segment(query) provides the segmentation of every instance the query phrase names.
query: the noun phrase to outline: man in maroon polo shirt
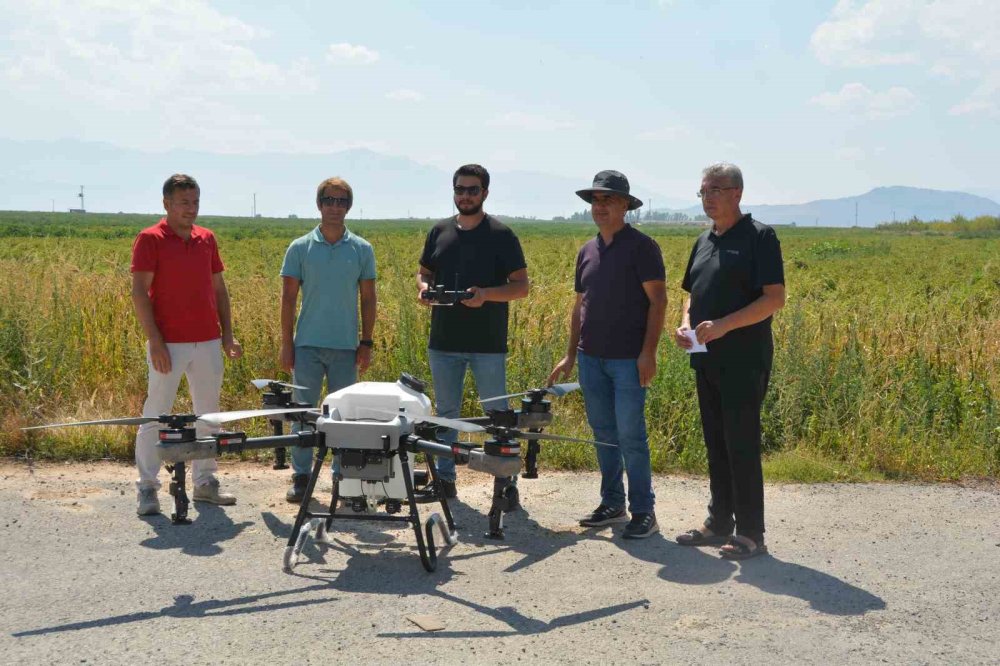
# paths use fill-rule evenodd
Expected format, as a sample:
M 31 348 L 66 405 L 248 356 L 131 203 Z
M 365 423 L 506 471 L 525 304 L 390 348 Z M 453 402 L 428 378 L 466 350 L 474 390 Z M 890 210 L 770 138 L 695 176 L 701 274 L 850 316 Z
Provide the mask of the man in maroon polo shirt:
M 213 232 L 194 224 L 199 211 L 200 189 L 196 181 L 188 175 L 174 174 L 163 185 L 163 204 L 167 214 L 159 223 L 140 232 L 134 242 L 131 262 L 132 282 L 131 294 L 137 317 L 147 337 L 148 393 L 142 416 L 154 416 L 171 412 L 182 375 L 187 377 L 195 414 L 218 412 L 223 372 L 222 351 L 233 360 L 242 356 L 242 347 L 233 336 L 229 297 L 222 273 L 224 269 Z M 135 453 L 138 472 L 138 515 L 153 515 L 160 511 L 158 499 L 160 460 L 156 450 L 160 423 L 152 422 L 140 426 L 136 439 Z M 214 459 L 192 461 L 193 500 L 225 505 L 235 504 L 235 497 L 221 492 L 215 474 L 218 465 Z
M 661 252 L 655 241 L 625 222 L 626 212 L 642 207 L 642 201 L 630 194 L 629 182 L 622 173 L 608 169 L 595 175 L 592 187 L 576 193 L 591 205 L 591 212 L 599 233 L 581 248 L 577 257 L 575 277 L 576 297 L 572 312 L 567 353 L 549 375 L 548 384 L 568 378 L 575 364 L 579 365 L 578 373 L 588 420 L 596 440 L 612 446 L 595 446 L 602 477 L 599 506 L 579 522 L 583 527 L 601 527 L 628 520 L 621 537 L 628 539 L 646 538 L 659 531 L 654 511 L 655 497 L 652 485 L 650 455 L 645 417 L 646 392 L 656 374 L 656 350 L 662 331 L 666 304 L 665 271 Z M 623 475 L 628 478 L 628 494 L 624 488 Z

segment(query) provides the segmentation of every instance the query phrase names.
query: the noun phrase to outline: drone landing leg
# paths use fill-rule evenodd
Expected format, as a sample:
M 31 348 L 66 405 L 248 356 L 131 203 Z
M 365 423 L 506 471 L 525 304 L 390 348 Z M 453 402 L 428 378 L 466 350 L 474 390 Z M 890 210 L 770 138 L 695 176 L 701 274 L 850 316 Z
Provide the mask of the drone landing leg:
M 187 518 L 189 504 L 189 500 L 186 494 L 185 485 L 186 470 L 184 462 L 178 462 L 171 465 L 167 465 L 166 468 L 173 476 L 169 485 L 169 493 L 174 499 L 174 505 L 175 509 L 171 516 L 171 522 L 175 525 L 181 525 L 190 524 L 191 520 Z
M 489 531 L 485 534 L 486 538 L 497 540 L 505 540 L 503 524 L 503 519 L 505 499 L 505 492 L 508 486 L 511 482 L 511 477 L 495 477 L 494 480 L 492 502 L 488 515 L 489 519 Z
M 450 544 L 455 542 L 455 533 L 457 529 L 444 492 L 443 488 L 440 483 L 437 469 L 432 456 L 427 456 L 430 462 L 429 468 L 432 479 L 432 487 L 436 490 L 446 521 L 448 529 L 451 535 L 448 541 Z
M 427 540 L 426 546 L 420 520 L 407 451 L 401 448 L 398 453 L 401 465 L 402 474 L 407 493 L 410 514 L 409 521 L 412 525 L 414 530 L 419 553 L 423 567 L 429 572 L 435 571 L 437 566 L 437 555 L 433 537 L 432 522 L 428 521 L 426 532 Z
M 301 529 L 308 519 L 313 517 L 309 509 L 310 502 L 328 450 L 325 444 L 321 444 L 318 448 L 315 458 L 313 470 L 309 480 L 294 524 L 285 551 L 283 569 L 289 573 L 296 563 L 298 553 L 296 549 Z M 300 543 L 297 550 L 301 550 Z
M 286 451 L 285 447 L 276 447 L 274 450 L 274 462 L 271 468 L 277 470 L 287 469 L 288 467 L 286 460 Z M 273 435 L 278 436 L 283 435 L 283 422 L 276 419 L 275 420 L 271 420 Z
M 525 470 L 522 476 L 527 479 L 538 479 L 537 460 L 537 456 L 540 451 L 540 443 L 536 440 L 530 440 L 527 445 L 527 450 L 525 460 Z M 538 431 L 540 429 L 529 429 L 530 432 Z

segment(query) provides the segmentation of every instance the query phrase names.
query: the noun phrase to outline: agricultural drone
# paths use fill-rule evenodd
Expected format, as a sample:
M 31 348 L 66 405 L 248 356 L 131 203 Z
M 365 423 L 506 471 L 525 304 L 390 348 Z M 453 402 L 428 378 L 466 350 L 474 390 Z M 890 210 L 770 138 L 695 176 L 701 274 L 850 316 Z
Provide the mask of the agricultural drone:
M 319 409 L 293 401 L 291 389 L 300 387 L 275 380 L 253 380 L 262 395 L 264 409 L 197 415 L 190 414 L 124 418 L 37 426 L 24 430 L 83 425 L 137 425 L 160 422 L 158 452 L 172 478 L 168 489 L 174 500 L 173 524 L 186 525 L 189 502 L 185 487 L 185 462 L 249 450 L 275 448 L 277 469 L 287 446 L 317 448 L 310 479 L 283 556 L 283 569 L 289 573 L 296 565 L 307 539 L 330 544 L 329 533 L 335 519 L 410 523 L 424 569 L 433 572 L 438 564 L 434 530 L 439 530 L 446 545 L 456 543 L 456 527 L 432 457 L 449 458 L 495 477 L 487 538 L 504 539 L 503 515 L 520 507 L 516 478 L 521 469 L 521 440 L 527 441 L 524 478 L 537 478 L 537 458 L 540 440 L 606 444 L 541 432 L 552 422 L 551 404 L 545 396 L 561 396 L 580 387 L 576 384 L 562 384 L 481 400 L 485 402 L 521 397 L 520 409 L 491 410 L 483 417 L 452 419 L 430 416 L 431 404 L 423 382 L 403 372 L 398 382 L 359 382 L 327 395 Z M 220 431 L 199 439 L 195 426 L 219 428 L 222 424 L 252 417 L 266 417 L 272 423 L 272 436 L 248 438 L 244 432 Z M 334 460 L 334 482 L 329 511 L 313 512 L 309 505 L 329 451 Z M 485 442 L 443 442 L 438 439 L 444 429 L 489 435 Z M 418 504 L 439 502 L 444 518 L 434 512 L 422 525 Z M 423 453 L 428 461 L 426 469 L 414 469 L 412 454 Z M 282 433 L 286 422 L 297 424 L 297 432 Z M 352 510 L 337 512 L 338 504 L 344 504 Z

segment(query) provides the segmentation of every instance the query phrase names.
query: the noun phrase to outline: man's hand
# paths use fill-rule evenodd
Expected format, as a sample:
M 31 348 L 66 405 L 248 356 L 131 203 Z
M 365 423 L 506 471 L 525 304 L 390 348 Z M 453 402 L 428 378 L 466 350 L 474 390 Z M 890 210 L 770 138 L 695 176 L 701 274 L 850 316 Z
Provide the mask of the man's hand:
M 418 290 L 417 300 L 419 304 L 425 307 L 432 307 L 432 302 L 421 297 L 423 293 L 430 288 L 429 285 L 424 284 L 419 287 Z
M 366 345 L 359 345 L 356 350 L 356 359 L 355 364 L 359 375 L 364 374 L 366 370 L 370 367 L 373 348 Z
M 729 330 L 725 318 L 717 320 L 709 320 L 701 322 L 695 329 L 697 338 L 700 343 L 704 344 L 720 338 L 727 334 Z
M 559 361 L 550 374 L 547 380 L 547 386 L 551 386 L 556 383 L 559 379 L 569 379 L 569 378 L 576 360 L 567 355 L 563 359 Z
M 487 288 L 483 288 L 475 286 L 468 288 L 466 291 L 474 295 L 471 298 L 461 301 L 461 304 L 467 307 L 474 308 L 480 308 L 487 300 L 486 296 L 487 294 Z
M 693 345 L 692 341 L 687 336 L 687 332 L 690 330 L 688 326 L 684 325 L 674 330 L 674 341 L 677 346 L 685 350 L 690 349 Z
M 649 387 L 656 374 L 656 361 L 655 354 L 642 352 L 637 359 L 637 367 L 639 375 L 639 382 L 641 387 Z
M 232 359 L 239 359 L 243 354 L 243 350 L 241 344 L 232 336 L 224 336 L 222 342 L 223 349 L 226 357 Z
M 285 343 L 282 343 L 280 350 L 279 360 L 280 366 L 285 372 L 292 373 L 293 369 L 294 369 L 295 357 L 294 345 Z
M 162 374 L 167 374 L 171 373 L 172 365 L 169 351 L 166 345 L 162 340 L 157 341 L 149 340 L 149 351 L 150 357 L 154 370 Z

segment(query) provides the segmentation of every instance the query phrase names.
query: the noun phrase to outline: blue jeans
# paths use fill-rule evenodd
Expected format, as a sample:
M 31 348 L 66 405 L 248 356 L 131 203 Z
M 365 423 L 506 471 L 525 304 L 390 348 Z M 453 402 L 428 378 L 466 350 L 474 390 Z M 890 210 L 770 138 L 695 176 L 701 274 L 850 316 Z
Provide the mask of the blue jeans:
M 467 367 L 471 368 L 479 398 L 496 396 L 505 394 L 505 353 L 473 353 L 447 352 L 429 349 L 428 356 L 434 387 L 436 412 L 438 416 L 453 418 L 459 417 L 462 404 L 464 379 Z M 455 461 L 450 459 L 436 458 L 436 466 L 441 480 L 456 481 Z M 507 400 L 499 400 L 483 404 L 484 409 L 504 409 L 508 407 Z M 455 441 L 457 431 L 449 429 L 440 435 L 440 441 L 449 443 Z
M 316 405 L 320 402 L 322 385 L 325 377 L 327 385 L 327 394 L 356 383 L 356 350 L 348 350 L 303 346 L 296 346 L 292 383 L 308 388 L 294 390 L 295 401 Z M 308 474 L 312 472 L 313 448 L 293 446 L 291 452 L 293 474 Z M 297 423 L 292 426 L 292 432 L 297 432 L 301 425 Z
M 644 413 L 646 389 L 640 386 L 636 359 L 604 359 L 586 355 L 580 351 L 578 355 L 578 371 L 588 420 L 596 440 L 617 447 L 595 446 L 602 475 L 601 492 L 601 503 L 613 508 L 625 507 L 626 497 L 623 482 L 623 472 L 628 478 L 628 507 L 631 513 L 653 513 L 655 498 L 652 487 L 650 456 Z

